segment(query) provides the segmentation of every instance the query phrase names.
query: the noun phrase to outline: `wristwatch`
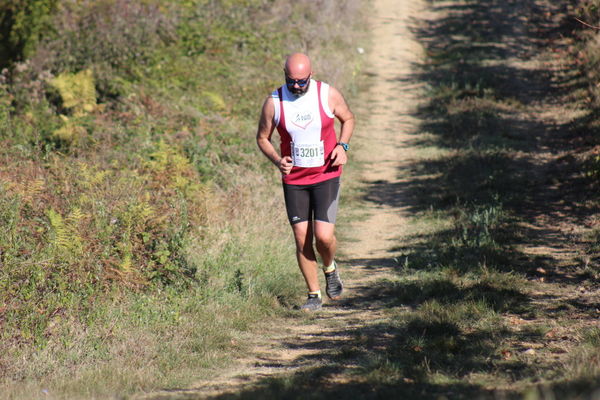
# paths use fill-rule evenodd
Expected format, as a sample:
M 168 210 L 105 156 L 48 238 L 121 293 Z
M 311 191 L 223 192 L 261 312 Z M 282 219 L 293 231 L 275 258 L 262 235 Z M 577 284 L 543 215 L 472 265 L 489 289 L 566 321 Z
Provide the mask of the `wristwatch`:
M 346 152 L 348 151 L 350 146 L 349 145 L 349 144 L 342 142 L 338 142 L 337 145 L 339 145 L 343 147 L 343 148 Z

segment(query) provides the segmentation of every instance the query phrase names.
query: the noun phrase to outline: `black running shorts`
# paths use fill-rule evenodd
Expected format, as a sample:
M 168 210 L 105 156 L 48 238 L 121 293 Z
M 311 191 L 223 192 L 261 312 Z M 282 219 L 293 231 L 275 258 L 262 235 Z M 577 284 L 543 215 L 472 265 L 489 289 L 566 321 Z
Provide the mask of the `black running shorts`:
M 340 183 L 340 176 L 328 180 L 314 184 L 308 185 L 294 185 L 283 183 L 283 188 L 288 218 L 292 225 L 300 222 L 313 220 L 326 222 L 335 223 L 337 213 Z

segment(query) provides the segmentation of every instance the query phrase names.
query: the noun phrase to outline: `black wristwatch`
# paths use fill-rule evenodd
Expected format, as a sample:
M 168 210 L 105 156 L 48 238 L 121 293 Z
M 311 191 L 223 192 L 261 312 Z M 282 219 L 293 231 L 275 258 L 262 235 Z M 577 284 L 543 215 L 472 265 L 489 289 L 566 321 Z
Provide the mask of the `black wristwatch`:
M 349 145 L 349 144 L 342 142 L 338 142 L 337 145 L 339 145 L 343 147 L 343 148 L 346 152 L 348 151 L 350 146 Z

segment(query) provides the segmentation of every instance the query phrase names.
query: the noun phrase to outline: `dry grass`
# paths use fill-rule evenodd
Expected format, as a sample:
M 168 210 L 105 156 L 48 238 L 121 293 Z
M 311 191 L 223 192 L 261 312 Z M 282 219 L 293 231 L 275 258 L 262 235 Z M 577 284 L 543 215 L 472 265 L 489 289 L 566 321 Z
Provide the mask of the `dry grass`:
M 257 151 L 254 140 L 256 116 L 264 96 L 281 82 L 281 65 L 292 44 L 312 42 L 310 47 L 294 46 L 293 51 L 308 50 L 324 68 L 318 75 L 344 89 L 354 84 L 352 72 L 360 65 L 341 43 L 353 43 L 357 2 L 347 1 L 321 14 L 317 3 L 277 3 L 297 16 L 291 26 L 281 14 L 273 20 L 269 3 L 237 1 L 222 4 L 204 1 L 180 2 L 162 8 L 151 2 L 130 6 L 101 0 L 64 3 L 54 18 L 58 34 L 46 36 L 34 56 L 3 73 L 0 82 L 0 224 L 6 228 L 0 235 L 0 391 L 9 398 L 97 398 L 181 385 L 208 374 L 245 351 L 243 336 L 270 316 L 285 313 L 301 291 L 291 235 L 284 216 L 278 176 Z M 50 83 L 54 75 L 88 69 L 92 70 L 98 105 L 77 113 Z M 131 25 L 130 35 L 116 35 L 123 25 Z M 121 53 L 110 66 L 103 62 L 116 52 Z M 209 12 L 215 19 L 197 18 Z M 70 131 L 77 135 L 58 135 Z
M 597 320 L 598 290 L 596 275 L 589 273 L 598 267 L 598 259 L 590 248 L 597 249 L 597 192 L 575 155 L 594 139 L 581 128 L 580 116 L 589 114 L 591 104 L 579 96 L 581 77 L 571 73 L 578 61 L 567 57 L 569 6 L 542 0 L 503 2 L 482 0 L 429 2 L 440 18 L 423 20 L 416 31 L 430 57 L 414 77 L 431 88 L 420 114 L 420 132 L 411 143 L 416 147 L 415 155 L 402 170 L 402 185 L 372 185 L 363 195 L 393 209 L 409 209 L 415 219 L 393 251 L 403 256 L 368 258 L 368 271 L 388 269 L 397 277 L 367 284 L 353 299 L 352 309 L 360 308 L 360 301 L 388 312 L 384 319 L 334 330 L 344 340 L 322 342 L 319 354 L 308 367 L 292 374 L 265 380 L 236 394 L 235 398 L 301 398 L 309 392 L 312 399 L 355 398 L 566 399 L 593 399 L 598 393 L 598 331 L 593 327 Z

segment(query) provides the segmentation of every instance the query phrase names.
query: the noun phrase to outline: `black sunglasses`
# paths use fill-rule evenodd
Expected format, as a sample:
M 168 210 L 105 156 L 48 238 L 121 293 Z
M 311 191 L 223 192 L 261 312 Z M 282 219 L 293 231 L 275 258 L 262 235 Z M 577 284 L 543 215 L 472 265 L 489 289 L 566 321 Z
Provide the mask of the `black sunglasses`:
M 299 87 L 303 87 L 305 86 L 309 83 L 310 79 L 310 76 L 304 79 L 292 79 L 286 76 L 285 78 L 287 86 L 293 87 L 296 83 Z

